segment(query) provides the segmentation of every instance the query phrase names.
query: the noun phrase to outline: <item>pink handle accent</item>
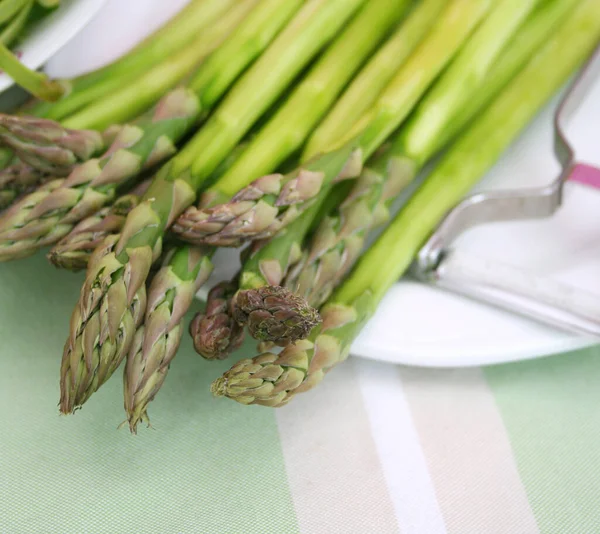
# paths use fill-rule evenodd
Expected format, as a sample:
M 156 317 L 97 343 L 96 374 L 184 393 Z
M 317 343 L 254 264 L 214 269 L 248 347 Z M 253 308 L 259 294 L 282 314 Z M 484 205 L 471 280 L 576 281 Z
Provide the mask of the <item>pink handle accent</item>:
M 590 165 L 584 164 L 576 164 L 569 177 L 569 180 L 598 189 L 600 189 L 600 169 Z

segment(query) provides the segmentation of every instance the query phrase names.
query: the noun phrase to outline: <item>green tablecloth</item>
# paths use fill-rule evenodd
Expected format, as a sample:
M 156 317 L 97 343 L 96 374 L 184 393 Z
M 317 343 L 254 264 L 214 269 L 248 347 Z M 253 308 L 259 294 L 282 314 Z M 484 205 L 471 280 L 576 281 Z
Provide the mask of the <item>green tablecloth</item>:
M 563 534 L 591 534 L 600 532 L 600 349 L 484 369 L 432 370 L 405 368 L 353 359 L 331 373 L 320 387 L 280 410 L 244 406 L 211 397 L 207 387 L 231 362 L 207 363 L 194 354 L 187 336 L 162 391 L 150 408 L 154 429 L 142 428 L 136 437 L 116 428 L 123 418 L 120 376 L 115 376 L 74 416 L 58 417 L 58 372 L 68 321 L 82 277 L 49 268 L 42 255 L 16 263 L 0 265 L 0 498 L 0 533 L 191 533 L 224 534 L 305 533 L 526 534 L 536 532 Z

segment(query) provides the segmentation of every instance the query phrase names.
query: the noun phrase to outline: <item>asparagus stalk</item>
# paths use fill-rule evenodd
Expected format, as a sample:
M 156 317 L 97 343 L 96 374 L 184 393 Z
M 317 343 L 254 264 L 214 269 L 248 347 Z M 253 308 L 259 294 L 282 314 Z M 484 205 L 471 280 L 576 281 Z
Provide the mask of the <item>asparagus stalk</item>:
M 255 2 L 245 2 L 229 12 L 229 17 L 221 20 L 211 33 L 214 38 L 217 31 L 224 37 L 243 19 L 238 31 L 203 66 L 191 82 L 189 89 L 179 88 L 167 94 L 157 105 L 152 122 L 124 128 L 113 145 L 102 158 L 89 160 L 73 171 L 60 187 L 47 192 L 46 196 L 25 197 L 0 218 L 0 261 L 14 259 L 34 253 L 38 249 L 55 243 L 67 235 L 79 221 L 95 213 L 115 198 L 118 188 L 140 173 L 142 169 L 155 165 L 173 154 L 177 143 L 217 101 L 238 73 L 261 52 L 298 5 L 299 1 L 265 0 L 249 13 Z M 195 53 L 209 52 L 218 39 L 209 38 L 206 42 L 207 48 L 198 48 Z M 266 23 L 262 27 L 257 24 L 262 20 Z M 271 13 L 271 18 L 267 19 L 264 13 Z M 226 75 L 221 74 L 220 68 L 225 69 Z
M 300 258 L 302 243 L 313 222 L 321 210 L 326 197 L 321 197 L 310 209 L 271 240 L 263 244 L 258 245 L 256 249 L 244 263 L 239 278 L 239 291 L 232 297 L 231 308 L 232 317 L 240 324 L 246 325 L 251 336 L 260 341 L 271 341 L 287 343 L 305 338 L 320 321 L 317 310 L 308 305 L 306 301 L 281 286 L 288 270 Z
M 471 95 L 476 93 L 485 82 L 497 59 L 506 45 L 532 11 L 541 0 L 500 0 L 471 37 L 440 79 L 418 105 L 405 132 L 406 153 L 415 160 L 423 153 L 431 154 L 435 150 L 430 147 L 437 142 L 437 138 L 452 118 L 453 114 L 470 99 Z
M 244 19 L 256 4 L 258 0 L 242 0 L 238 5 L 232 8 L 213 25 L 200 33 L 188 46 L 146 72 L 133 82 L 96 100 L 61 120 L 63 126 L 74 129 L 87 128 L 102 130 L 112 125 L 125 122 L 151 106 L 170 89 L 171 89 L 192 71 L 231 34 Z
M 183 330 L 182 320 L 194 296 L 213 270 L 211 259 L 214 250 L 184 247 L 170 251 L 170 256 L 151 282 L 148 292 L 148 302 L 147 319 L 143 325 L 138 328 L 132 347 L 128 354 L 124 374 L 124 391 L 125 409 L 131 432 L 136 433 L 139 422 L 148 421 L 147 407 L 156 395 L 165 379 L 169 366 L 176 354 Z M 218 324 L 219 311 L 226 303 L 224 292 L 228 289 L 221 286 L 210 293 L 206 312 L 217 332 L 223 336 L 216 341 L 216 345 L 210 348 L 217 357 L 217 350 L 235 350 L 243 340 L 243 329 L 234 322 L 228 325 L 226 316 L 224 323 Z M 225 170 L 235 161 L 242 149 L 241 145 L 222 165 Z M 93 262 L 105 254 L 102 246 L 94 254 Z M 228 347 L 223 346 L 223 342 L 228 343 Z
M 70 87 L 68 94 L 58 102 L 51 105 L 43 102 L 29 106 L 28 114 L 56 120 L 63 120 L 88 105 L 98 101 L 117 90 L 128 86 L 150 68 L 163 63 L 187 48 L 197 39 L 198 35 L 211 30 L 212 26 L 219 24 L 221 16 L 227 18 L 229 9 L 239 3 L 234 0 L 193 0 L 167 23 L 139 44 L 131 51 L 109 65 L 71 80 L 61 80 L 61 83 Z
M 24 65 L 7 47 L 4 43 L 0 42 L 0 68 L 20 86 L 36 97 L 49 102 L 54 102 L 60 98 L 66 91 L 66 86 L 59 81 L 49 79 L 45 74 L 33 71 Z
M 108 236 L 120 234 L 128 214 L 131 210 L 139 204 L 141 197 L 145 192 L 150 184 L 150 179 L 139 184 L 134 190 L 116 200 L 112 206 L 106 206 L 99 211 L 87 217 L 77 224 L 70 233 L 59 241 L 50 251 L 47 255 L 48 260 L 57 267 L 75 271 L 86 269 L 92 254 Z M 230 166 L 244 148 L 245 144 L 241 143 L 215 171 L 217 177 Z
M 2 30 L 0 34 L 0 42 L 9 47 L 19 36 L 28 21 L 29 15 L 34 5 L 34 0 L 24 0 L 26 1 L 21 3 L 20 11 L 16 15 Z
M 442 129 L 429 130 L 432 139 L 427 139 L 419 153 L 408 156 L 405 146 L 413 119 L 396 135 L 394 141 L 364 171 L 346 200 L 336 212 L 325 218 L 315 233 L 303 258 L 287 275 L 284 285 L 305 298 L 314 308 L 322 305 L 358 259 L 368 235 L 373 228 L 389 221 L 391 203 L 400 191 L 405 188 L 425 162 L 497 95 L 499 91 L 516 73 L 550 35 L 573 7 L 576 0 L 554 0 L 540 5 L 518 31 L 509 44 L 501 53 L 481 83 L 464 88 L 463 103 L 450 122 Z M 465 53 L 469 47 L 465 47 L 461 55 Z M 489 19 L 480 28 L 485 28 Z M 470 67 L 475 63 L 464 63 Z M 488 38 L 494 34 L 487 32 Z
M 287 274 L 284 285 L 306 300 L 312 306 L 318 308 L 328 299 L 335 288 L 343 279 L 359 258 L 370 230 L 388 220 L 392 202 L 407 184 L 406 179 L 405 162 L 401 157 L 397 157 L 393 150 L 387 149 L 365 168 L 346 198 L 330 215 L 322 219 L 300 261 Z
M 40 248 L 55 243 L 70 232 L 75 224 L 85 217 L 97 211 L 115 198 L 117 187 L 138 174 L 142 169 L 170 156 L 176 149 L 170 137 L 178 138 L 194 119 L 197 112 L 197 100 L 184 89 L 174 93 L 158 107 L 153 121 L 144 132 L 142 127 L 128 126 L 123 128 L 103 158 L 89 160 L 74 170 L 67 179 L 52 180 L 52 187 L 42 187 L 15 203 L 0 216 L 0 261 L 12 260 L 31 255 Z
M 277 174 L 260 178 L 236 194 L 230 202 L 199 210 L 187 210 L 172 229 L 180 238 L 192 243 L 222 246 L 237 246 L 249 240 L 269 237 L 293 220 L 305 209 L 323 189 L 328 190 L 334 181 L 358 176 L 364 162 L 399 125 L 408 115 L 419 99 L 490 9 L 489 0 L 454 0 L 443 12 L 428 37 L 396 74 L 371 111 L 358 125 L 351 138 L 340 147 L 318 156 L 299 168 L 285 175 Z
M 65 347 L 61 377 L 61 412 L 70 413 L 84 402 L 109 376 L 128 351 L 142 318 L 131 307 L 145 295 L 145 282 L 154 258 L 160 253 L 163 233 L 178 215 L 195 200 L 195 193 L 228 152 L 245 134 L 265 110 L 271 105 L 312 58 L 362 3 L 358 0 L 312 0 L 305 4 L 286 28 L 236 84 L 203 128 L 188 143 L 181 152 L 160 170 L 139 205 L 128 215 L 122 232 L 113 249 L 88 269 L 80 299 L 72 318 L 71 333 Z M 102 336 L 93 336 L 94 343 L 87 343 L 90 329 L 95 330 L 98 325 L 105 325 Z M 188 279 L 194 272 L 185 268 L 182 279 Z M 169 324 L 168 333 L 175 324 L 162 317 L 163 324 Z M 145 350 L 143 358 L 154 356 L 152 351 Z M 159 309 L 177 313 L 167 305 Z M 153 319 L 147 315 L 146 324 Z
M 19 12 L 26 4 L 28 0 L 5 0 L 0 3 L 0 24 L 5 24 L 15 17 Z
M 445 155 L 426 181 L 357 265 L 355 269 L 322 310 L 323 324 L 321 329 L 315 329 L 310 338 L 283 350 L 279 355 L 267 353 L 252 359 L 243 360 L 213 383 L 212 390 L 217 396 L 226 396 L 244 404 L 259 404 L 269 406 L 283 406 L 296 394 L 306 391 L 318 384 L 332 367 L 346 359 L 352 343 L 387 291 L 406 270 L 421 245 L 450 208 L 457 203 L 495 162 L 542 106 L 583 62 L 600 40 L 600 4 L 595 0 L 579 1 L 576 9 L 528 64 L 461 136 Z
M 359 73 L 337 101 L 332 109 L 314 131 L 304 147 L 303 160 L 310 160 L 335 140 L 341 138 L 376 101 L 380 94 L 426 35 L 448 3 L 448 0 L 423 0 L 415 6 L 406 19 L 363 69 Z

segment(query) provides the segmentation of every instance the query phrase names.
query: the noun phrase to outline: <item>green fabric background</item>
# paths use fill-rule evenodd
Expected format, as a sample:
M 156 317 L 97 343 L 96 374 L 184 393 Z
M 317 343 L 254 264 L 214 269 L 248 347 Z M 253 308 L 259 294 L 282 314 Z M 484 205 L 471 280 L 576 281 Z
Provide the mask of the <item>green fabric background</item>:
M 229 366 L 231 362 L 207 363 L 195 354 L 187 335 L 159 396 L 151 405 L 150 414 L 155 430 L 143 428 L 133 437 L 126 428 L 116 429 L 124 418 L 120 371 L 75 416 L 59 417 L 57 408 L 59 367 L 69 319 L 83 277 L 50 268 L 42 254 L 19 262 L 0 265 L 0 533 L 151 533 L 284 534 L 298 531 L 283 463 L 274 412 L 214 399 L 209 392 L 209 383 Z

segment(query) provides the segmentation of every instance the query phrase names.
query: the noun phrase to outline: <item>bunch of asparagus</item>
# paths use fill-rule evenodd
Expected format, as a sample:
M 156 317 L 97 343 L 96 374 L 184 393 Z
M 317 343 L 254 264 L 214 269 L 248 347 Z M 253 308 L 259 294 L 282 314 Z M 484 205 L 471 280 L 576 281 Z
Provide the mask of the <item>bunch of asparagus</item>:
M 57 81 L 71 91 L 52 104 L 35 100 L 14 115 L 0 117 L 0 141 L 4 146 L 0 193 L 0 261 L 14 260 L 51 246 L 47 256 L 56 267 L 86 271 L 85 281 L 72 315 L 60 372 L 60 412 L 67 414 L 79 409 L 124 363 L 124 405 L 130 430 L 149 420 L 147 410 L 165 380 L 185 330 L 184 318 L 194 297 L 213 272 L 212 258 L 221 246 L 240 248 L 240 266 L 235 277 L 210 289 L 205 311 L 193 317 L 189 329 L 196 351 L 207 360 L 224 359 L 239 348 L 246 334 L 257 340 L 262 355 L 240 361 L 213 383 L 212 393 L 246 404 L 281 406 L 318 383 L 329 370 L 348 356 L 352 343 L 389 288 L 405 272 L 416 252 L 448 210 L 479 180 L 549 98 L 585 60 L 600 39 L 600 0 L 192 0 L 180 15 L 115 63 L 76 79 Z M 395 201 L 435 155 L 441 159 L 394 217 Z M 381 235 L 371 244 L 369 236 L 383 228 Z

